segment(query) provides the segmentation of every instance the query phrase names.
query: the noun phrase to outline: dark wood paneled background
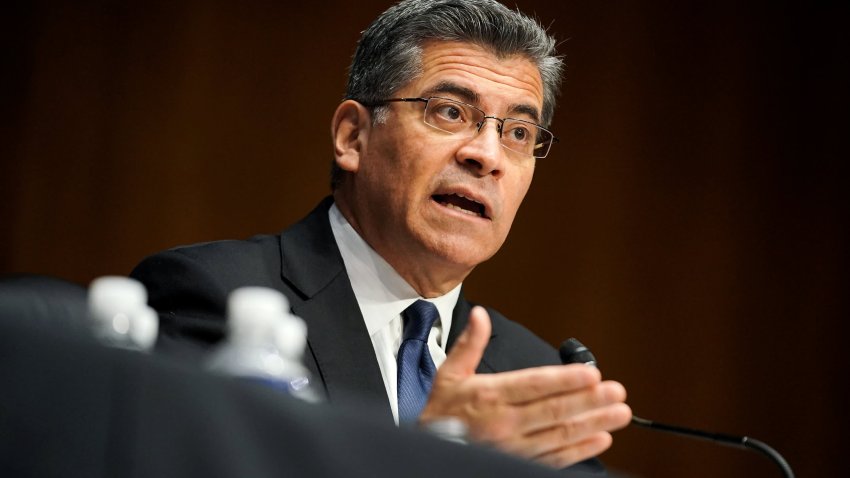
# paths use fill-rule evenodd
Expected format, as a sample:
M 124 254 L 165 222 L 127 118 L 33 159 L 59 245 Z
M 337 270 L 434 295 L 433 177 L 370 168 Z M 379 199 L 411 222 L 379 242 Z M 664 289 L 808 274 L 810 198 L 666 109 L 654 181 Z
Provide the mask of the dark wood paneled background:
M 848 378 L 841 323 L 848 318 L 847 141 L 847 8 L 805 3 L 525 1 L 519 7 L 538 16 L 560 40 L 569 67 L 554 128 L 562 140 L 551 157 L 538 163 L 537 176 L 504 249 L 467 279 L 468 295 L 524 323 L 554 345 L 573 335 L 593 348 L 605 374 L 626 384 L 637 415 L 760 438 L 782 451 L 801 476 L 839 476 L 847 419 L 847 395 L 838 388 Z M 83 283 L 103 274 L 125 274 L 145 255 L 179 244 L 278 231 L 302 216 L 328 191 L 329 119 L 343 92 L 347 65 L 360 31 L 389 4 L 383 1 L 253 2 L 184 0 L 173 2 L 34 2 L 6 16 L 2 156 L 0 167 L 0 271 L 50 274 Z M 614 448 L 603 456 L 614 469 L 641 477 L 779 477 L 768 461 L 759 455 L 629 428 L 616 434 Z

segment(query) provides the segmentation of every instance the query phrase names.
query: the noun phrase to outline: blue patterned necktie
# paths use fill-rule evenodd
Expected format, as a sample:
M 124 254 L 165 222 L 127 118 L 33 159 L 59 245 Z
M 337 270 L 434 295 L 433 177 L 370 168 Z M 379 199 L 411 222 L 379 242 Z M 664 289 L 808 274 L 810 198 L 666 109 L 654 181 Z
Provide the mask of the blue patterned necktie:
M 397 355 L 398 373 L 398 411 L 400 423 L 416 421 L 425 405 L 430 392 L 436 369 L 428 349 L 427 342 L 430 331 L 439 314 L 434 304 L 423 300 L 417 300 L 403 312 L 404 325 L 403 332 L 403 340 Z

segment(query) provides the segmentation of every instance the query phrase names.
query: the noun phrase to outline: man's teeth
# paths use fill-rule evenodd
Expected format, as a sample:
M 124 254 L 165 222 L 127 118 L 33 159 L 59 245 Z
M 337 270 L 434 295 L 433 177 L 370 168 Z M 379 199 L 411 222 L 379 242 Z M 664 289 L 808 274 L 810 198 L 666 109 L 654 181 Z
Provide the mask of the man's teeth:
M 468 210 L 447 202 L 440 203 L 444 206 L 472 216 L 481 217 L 481 214 L 478 213 L 473 211 Z

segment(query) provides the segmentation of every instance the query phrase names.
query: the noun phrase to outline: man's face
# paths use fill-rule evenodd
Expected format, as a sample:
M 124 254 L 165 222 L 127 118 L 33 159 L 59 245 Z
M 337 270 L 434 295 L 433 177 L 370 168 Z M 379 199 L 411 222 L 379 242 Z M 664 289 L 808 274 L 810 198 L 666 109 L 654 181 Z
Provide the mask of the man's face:
M 437 282 L 460 281 L 477 265 L 495 254 L 506 238 L 517 211 L 531 183 L 536 160 L 504 148 L 500 143 L 496 120 L 489 120 L 475 136 L 451 135 L 435 129 L 423 122 L 425 104 L 420 102 L 404 103 L 388 103 L 387 119 L 371 127 L 361 152 L 357 170 L 348 179 L 351 193 L 347 200 L 353 226 L 370 245 L 411 283 L 411 276 L 445 276 L 428 279 Z M 518 56 L 500 59 L 482 48 L 468 43 L 432 42 L 423 47 L 422 75 L 390 96 L 397 97 L 448 97 L 477 106 L 489 115 L 527 119 L 538 123 L 542 109 L 543 87 L 537 67 L 527 59 Z

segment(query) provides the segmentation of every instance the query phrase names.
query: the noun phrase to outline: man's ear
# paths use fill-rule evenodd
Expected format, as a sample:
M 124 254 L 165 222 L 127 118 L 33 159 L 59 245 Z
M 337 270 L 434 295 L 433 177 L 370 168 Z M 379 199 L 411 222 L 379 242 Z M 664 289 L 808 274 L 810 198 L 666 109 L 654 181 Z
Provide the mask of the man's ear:
M 371 116 L 369 110 L 358 102 L 351 100 L 345 100 L 337 107 L 332 120 L 331 130 L 336 164 L 340 168 L 345 171 L 356 173 L 359 168 L 361 158 L 365 151 L 371 128 Z

